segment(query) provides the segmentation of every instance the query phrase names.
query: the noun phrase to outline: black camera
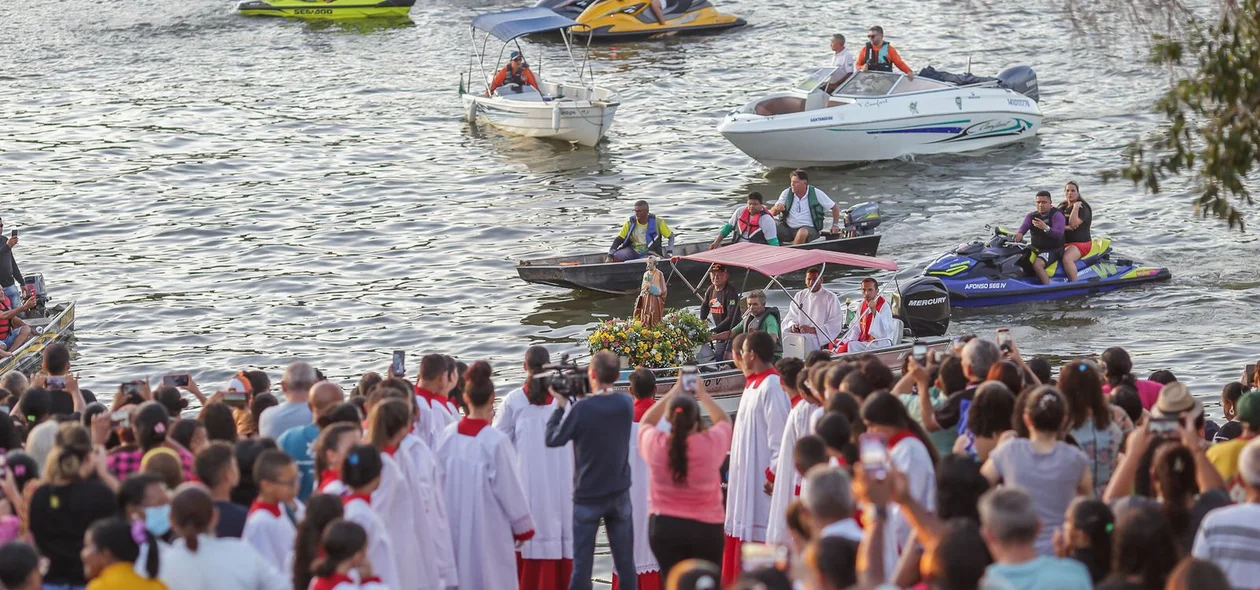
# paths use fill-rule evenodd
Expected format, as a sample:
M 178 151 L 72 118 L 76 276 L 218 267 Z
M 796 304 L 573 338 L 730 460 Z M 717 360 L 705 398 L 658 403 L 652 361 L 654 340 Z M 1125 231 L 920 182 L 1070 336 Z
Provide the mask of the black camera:
M 541 372 L 531 378 L 530 391 L 545 392 L 552 390 L 569 399 L 586 395 L 591 393 L 588 376 L 588 368 L 580 366 L 570 360 L 567 354 L 562 356 L 560 363 L 544 365 Z

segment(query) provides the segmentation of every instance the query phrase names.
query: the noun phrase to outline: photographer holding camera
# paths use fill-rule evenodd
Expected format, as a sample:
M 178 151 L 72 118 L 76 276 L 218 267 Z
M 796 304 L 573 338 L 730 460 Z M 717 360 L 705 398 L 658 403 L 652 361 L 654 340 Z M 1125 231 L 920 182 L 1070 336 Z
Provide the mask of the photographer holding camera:
M 573 520 L 574 556 L 570 590 L 586 590 L 592 587 L 593 556 L 599 520 L 604 520 L 616 571 L 623 590 L 637 590 L 637 576 L 635 571 L 632 509 L 630 493 L 631 473 L 628 461 L 634 402 L 629 395 L 613 393 L 612 387 L 620 375 L 619 358 L 606 350 L 595 354 L 586 374 L 591 388 L 588 395 L 571 400 L 553 386 L 548 387 L 558 406 L 547 423 L 546 442 L 547 447 L 560 447 L 572 441 L 575 455 L 575 472 L 573 498 Z

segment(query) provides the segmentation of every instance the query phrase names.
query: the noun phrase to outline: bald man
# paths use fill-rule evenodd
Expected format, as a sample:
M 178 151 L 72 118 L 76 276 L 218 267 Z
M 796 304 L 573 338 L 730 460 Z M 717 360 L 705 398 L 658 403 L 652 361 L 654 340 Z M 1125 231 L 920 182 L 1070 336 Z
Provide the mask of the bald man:
M 277 439 L 277 443 L 282 450 L 296 461 L 300 476 L 298 498 L 305 503 L 313 491 L 318 478 L 314 469 L 315 443 L 320 433 L 319 421 L 322 415 L 344 402 L 345 396 L 341 386 L 328 381 L 320 381 L 309 389 L 309 406 L 312 417 L 312 423 L 288 429 Z

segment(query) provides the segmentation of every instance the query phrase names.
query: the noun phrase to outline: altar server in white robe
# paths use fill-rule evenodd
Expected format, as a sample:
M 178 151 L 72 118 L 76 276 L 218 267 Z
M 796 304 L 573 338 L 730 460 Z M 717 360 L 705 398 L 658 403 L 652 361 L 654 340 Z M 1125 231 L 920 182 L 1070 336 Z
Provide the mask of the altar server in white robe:
M 649 538 L 649 523 L 651 510 L 649 504 L 649 469 L 639 450 L 639 421 L 655 403 L 656 378 L 651 370 L 640 368 L 629 377 L 631 393 L 635 399 L 635 412 L 631 432 L 629 462 L 631 470 L 631 487 L 630 491 L 633 513 L 635 570 L 638 577 L 638 590 L 661 590 L 664 586 L 660 573 L 660 565 L 651 549 Z M 619 590 L 621 582 L 614 571 L 613 590 Z
M 367 533 L 368 539 L 367 555 L 373 571 L 387 587 L 400 590 L 405 588 L 399 568 L 398 558 L 391 532 L 397 528 L 393 522 L 389 526 L 372 505 L 372 495 L 380 486 L 383 463 L 381 452 L 375 446 L 362 444 L 350 449 L 342 466 L 341 479 L 348 491 L 344 498 L 344 518 L 362 526 Z
M 741 572 L 740 550 L 744 542 L 765 542 L 771 497 L 766 491 L 766 483 L 774 479 L 783 434 L 791 401 L 780 385 L 780 379 L 773 367 L 775 343 L 768 333 L 756 332 L 748 335 L 743 344 L 743 370 L 748 381 L 740 400 L 729 464 L 728 491 L 724 529 L 726 536 L 723 563 L 723 587 L 732 584 Z
M 792 407 L 787 418 L 774 471 L 776 476 L 772 494 L 767 530 L 767 543 L 785 546 L 791 545 L 791 536 L 787 528 L 787 512 L 789 504 L 799 496 L 802 477 L 796 470 L 793 451 L 799 438 L 813 433 L 813 413 L 822 406 L 821 397 L 813 395 L 814 387 L 825 382 L 826 364 L 819 364 L 811 369 L 803 369 L 798 359 L 783 359 L 776 366 L 780 373 L 781 383 L 785 385 L 787 380 L 796 377 L 796 391 L 801 398 Z
M 806 353 L 826 347 L 841 334 L 846 316 L 845 310 L 834 293 L 823 287 L 820 268 L 815 267 L 806 270 L 806 287 L 796 294 L 784 321 L 784 332 L 800 334 L 805 337 Z
M 509 590 L 518 586 L 515 552 L 516 545 L 532 538 L 535 532 L 527 501 L 516 466 L 516 458 L 511 441 L 501 432 L 491 426 L 495 388 L 490 379 L 491 367 L 482 360 L 470 367 L 465 380 L 464 399 L 470 409 L 467 417 L 447 427 L 435 448 L 445 474 L 445 491 L 460 588 L 489 588 Z
M 451 533 L 444 494 L 444 477 L 441 465 L 434 451 L 412 432 L 405 432 L 394 457 L 411 487 L 416 536 L 419 541 L 419 550 L 430 554 L 437 568 L 437 578 L 442 588 L 452 588 L 458 586 L 458 575 L 451 540 Z M 414 397 L 411 408 L 418 413 Z
M 440 590 L 446 587 L 440 578 L 437 554 L 427 543 L 433 532 L 419 529 L 416 513 L 425 510 L 412 483 L 406 476 L 398 460 L 406 458 L 399 454 L 399 447 L 411 428 L 414 409 L 410 400 L 391 397 L 380 401 L 373 406 L 369 415 L 368 442 L 380 450 L 382 465 L 380 484 L 372 495 L 372 507 L 390 527 L 390 534 L 399 576 L 406 590 Z
M 517 553 L 520 589 L 563 590 L 568 588 L 573 568 L 572 501 L 574 462 L 572 444 L 550 449 L 545 444 L 547 422 L 554 410 L 553 399 L 544 387 L 530 387 L 536 377 L 550 361 L 549 353 L 545 347 L 534 345 L 526 349 L 524 365 L 526 380 L 522 387 L 514 389 L 505 396 L 495 416 L 493 425 L 511 440 L 515 449 L 518 469 L 536 530 L 533 538 L 523 543 Z
M 838 353 L 867 351 L 891 346 L 898 337 L 890 303 L 880 295 L 877 281 L 869 277 L 862 281 L 863 300 L 857 315 L 845 335 L 835 342 L 833 350 Z
M 456 421 L 456 415 L 450 411 L 445 393 L 452 388 L 448 364 L 445 356 L 438 354 L 429 354 L 422 357 L 420 365 L 420 380 L 416 387 L 416 393 L 419 412 L 416 422 L 415 434 L 431 448 L 435 448 L 437 440 L 445 430 L 446 426 Z
M 280 450 L 270 450 L 262 452 L 255 462 L 253 472 L 260 492 L 249 511 L 241 538 L 250 545 L 273 567 L 279 571 L 286 571 L 286 566 L 293 553 L 297 534 L 296 525 L 303 518 L 303 505 L 296 500 L 299 474 L 296 463 L 292 457 Z

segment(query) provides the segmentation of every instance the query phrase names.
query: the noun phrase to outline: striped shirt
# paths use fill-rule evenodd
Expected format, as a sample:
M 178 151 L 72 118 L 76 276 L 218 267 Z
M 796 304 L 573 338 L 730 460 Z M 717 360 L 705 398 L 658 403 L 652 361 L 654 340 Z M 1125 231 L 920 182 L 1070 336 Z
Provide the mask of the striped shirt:
M 1260 504 L 1248 503 L 1213 510 L 1204 518 L 1194 542 L 1192 553 L 1193 557 L 1214 562 L 1226 575 L 1235 590 L 1254 589 L 1260 579 Z

